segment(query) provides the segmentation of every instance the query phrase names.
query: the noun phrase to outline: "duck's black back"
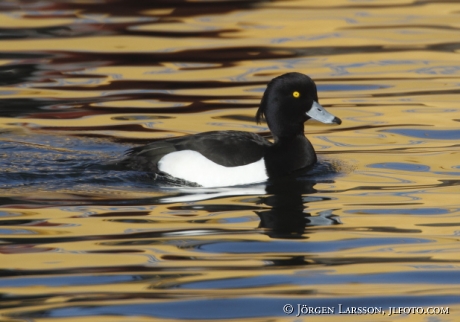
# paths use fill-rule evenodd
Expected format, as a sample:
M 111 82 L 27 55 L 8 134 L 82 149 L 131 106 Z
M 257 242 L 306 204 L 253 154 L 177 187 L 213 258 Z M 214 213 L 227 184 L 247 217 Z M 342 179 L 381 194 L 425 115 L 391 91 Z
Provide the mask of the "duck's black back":
M 264 155 L 267 147 L 273 144 L 255 133 L 236 131 L 212 131 L 189 136 L 169 139 L 159 141 L 143 146 L 134 148 L 128 151 L 127 156 L 120 164 L 135 170 L 158 172 L 157 164 L 162 157 L 169 153 L 186 150 L 192 150 L 198 152 L 210 160 L 222 166 L 231 167 L 241 166 L 255 162 L 261 159 Z

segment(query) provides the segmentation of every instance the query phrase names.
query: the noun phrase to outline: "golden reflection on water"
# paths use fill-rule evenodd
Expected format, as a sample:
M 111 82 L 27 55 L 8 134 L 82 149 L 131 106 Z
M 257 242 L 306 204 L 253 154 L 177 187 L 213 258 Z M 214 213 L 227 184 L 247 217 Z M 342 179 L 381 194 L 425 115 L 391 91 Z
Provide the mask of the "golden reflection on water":
M 307 1 L 201 1 L 147 2 L 23 1 L 0 2 L 0 166 L 3 170 L 0 179 L 0 321 L 161 321 L 166 320 L 287 321 L 297 320 L 386 321 L 457 321 L 460 316 L 459 262 L 460 204 L 458 200 L 460 119 L 458 92 L 460 69 L 459 3 L 452 1 L 355 1 L 339 0 Z M 163 187 L 148 180 L 144 174 L 105 172 L 93 167 L 121 157 L 126 149 L 150 140 L 216 130 L 242 130 L 269 135 L 266 124 L 255 124 L 253 117 L 268 80 L 290 70 L 306 73 L 317 82 L 321 104 L 344 121 L 339 127 L 307 123 L 306 131 L 325 168 L 317 177 L 304 178 L 285 186 L 259 186 L 212 189 Z M 449 315 L 306 315 L 285 315 L 282 310 L 285 303 L 331 307 L 343 303 L 356 306 L 435 306 L 451 308 Z

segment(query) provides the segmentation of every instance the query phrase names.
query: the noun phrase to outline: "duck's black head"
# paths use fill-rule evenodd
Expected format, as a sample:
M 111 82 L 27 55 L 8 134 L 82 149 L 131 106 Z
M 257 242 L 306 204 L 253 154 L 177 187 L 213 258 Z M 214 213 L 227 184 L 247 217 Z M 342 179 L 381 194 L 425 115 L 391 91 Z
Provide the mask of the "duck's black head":
M 271 131 L 275 138 L 289 137 L 301 134 L 303 135 L 304 127 L 304 122 L 311 118 L 315 119 L 324 123 L 332 123 L 341 124 L 341 120 L 327 112 L 318 102 L 317 88 L 313 80 L 309 77 L 300 73 L 293 72 L 284 74 L 271 80 L 268 84 L 263 96 L 261 103 L 256 115 L 256 121 L 259 123 L 264 116 Z

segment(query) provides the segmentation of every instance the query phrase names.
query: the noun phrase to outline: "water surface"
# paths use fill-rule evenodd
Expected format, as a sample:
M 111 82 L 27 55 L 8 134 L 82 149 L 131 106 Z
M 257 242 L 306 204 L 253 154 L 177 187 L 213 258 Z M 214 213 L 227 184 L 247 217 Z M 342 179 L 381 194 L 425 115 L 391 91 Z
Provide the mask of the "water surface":
M 179 1 L 24 1 L 0 1 L 0 285 L 0 321 L 10 322 L 211 320 L 240 321 L 331 321 L 455 321 L 460 319 L 460 242 L 459 162 L 460 4 L 456 1 L 355 1 L 349 0 L 299 1 Z M 310 173 L 284 182 L 212 189 L 181 187 L 154 181 L 148 173 L 112 170 L 103 165 L 122 157 L 127 149 L 156 140 L 213 130 L 245 130 L 271 138 L 266 124 L 256 124 L 253 118 L 268 80 L 291 70 L 308 74 L 317 82 L 321 104 L 344 121 L 340 127 L 307 122 L 306 132 L 321 160 Z M 390 314 L 389 307 L 448 308 L 449 312 L 437 313 Z M 333 308 L 333 314 L 296 314 L 299 306 Z M 339 314 L 348 307 L 383 308 L 375 314 Z M 286 303 L 294 306 L 291 315 L 282 312 Z

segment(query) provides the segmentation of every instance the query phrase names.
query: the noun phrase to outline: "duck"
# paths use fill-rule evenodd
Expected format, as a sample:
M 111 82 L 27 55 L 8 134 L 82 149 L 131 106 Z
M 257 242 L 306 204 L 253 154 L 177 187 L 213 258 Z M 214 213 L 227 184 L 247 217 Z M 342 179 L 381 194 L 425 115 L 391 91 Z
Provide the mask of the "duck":
M 273 138 L 272 142 L 255 133 L 229 130 L 225 131 L 213 131 L 162 140 L 128 150 L 125 157 L 120 163 L 132 170 L 145 171 L 178 179 L 183 182 L 202 187 L 222 187 L 253 184 L 290 175 L 301 169 L 307 169 L 317 163 L 317 155 L 311 143 L 304 134 L 304 123 L 311 119 L 328 124 L 341 124 L 341 120 L 328 112 L 319 104 L 316 84 L 309 76 L 296 72 L 290 72 L 274 78 L 268 83 L 255 116 L 255 121 L 259 124 L 265 119 Z

